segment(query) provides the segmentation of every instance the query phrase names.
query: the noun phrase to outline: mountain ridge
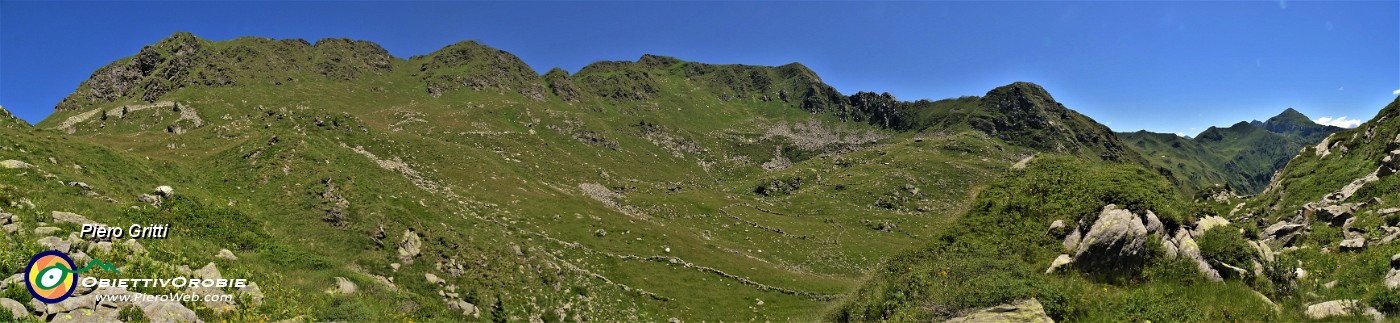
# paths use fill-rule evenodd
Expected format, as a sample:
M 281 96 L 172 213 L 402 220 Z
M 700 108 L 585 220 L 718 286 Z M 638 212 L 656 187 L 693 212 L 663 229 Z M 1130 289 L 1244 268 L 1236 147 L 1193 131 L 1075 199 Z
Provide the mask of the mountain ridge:
M 1274 174 L 1302 147 L 1314 144 L 1327 135 L 1343 128 L 1318 124 L 1293 108 L 1286 108 L 1283 112 L 1264 121 L 1240 121 L 1228 127 L 1210 127 L 1190 139 L 1178 139 L 1144 131 L 1118 134 L 1126 141 L 1134 143 L 1133 147 L 1159 167 L 1170 169 L 1175 172 L 1172 177 L 1177 181 L 1190 188 L 1192 192 L 1220 185 L 1241 194 L 1254 194 L 1259 192 L 1267 185 Z

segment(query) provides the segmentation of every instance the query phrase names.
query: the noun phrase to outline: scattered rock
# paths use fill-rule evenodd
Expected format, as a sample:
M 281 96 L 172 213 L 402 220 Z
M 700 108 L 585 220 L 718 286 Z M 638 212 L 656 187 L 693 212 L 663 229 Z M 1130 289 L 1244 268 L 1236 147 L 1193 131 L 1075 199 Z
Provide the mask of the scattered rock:
M 1034 298 L 1013 303 L 979 310 L 945 321 L 949 323 L 958 322 L 1022 322 L 1049 323 L 1054 322 L 1045 312 L 1043 306 Z
M 1348 203 L 1346 204 L 1324 206 L 1316 210 L 1316 213 L 1319 218 L 1326 221 L 1330 221 L 1334 225 L 1340 225 L 1352 217 L 1354 211 L 1359 205 L 1355 203 Z
M 336 283 L 336 288 L 329 291 L 332 293 L 348 294 L 352 294 L 356 292 L 357 288 L 355 284 L 348 279 L 344 277 L 335 277 Z
M 174 193 L 174 189 L 170 186 L 158 186 L 153 193 L 158 196 L 164 197 L 165 198 L 169 198 L 173 197 Z
M 214 263 L 211 262 L 202 268 L 193 272 L 194 275 L 200 278 L 205 279 L 222 279 L 221 274 L 217 267 Z
M 1256 252 L 1265 263 L 1269 263 L 1273 262 L 1275 258 L 1272 250 L 1268 244 L 1260 242 L 1254 241 L 1248 241 L 1249 244 L 1254 248 Z
M 62 230 L 56 227 L 44 226 L 42 227 L 38 227 L 34 229 L 35 235 L 44 236 L 51 236 Z
M 480 318 L 480 313 L 475 305 L 461 300 L 454 300 L 448 302 L 448 306 L 450 309 L 463 311 L 461 313 L 465 316 L 471 316 L 475 318 Z
M 1355 238 L 1349 239 L 1343 241 L 1339 243 L 1339 247 L 1341 251 L 1358 251 L 1364 249 L 1366 240 L 1362 237 Z
M 148 253 L 144 246 L 134 239 L 128 239 L 124 244 L 127 248 L 131 250 L 135 254 L 139 255 Z
M 38 244 L 45 247 L 50 250 L 56 250 L 65 253 L 69 253 L 72 244 L 68 241 L 57 237 L 49 236 L 50 237 L 45 237 L 37 241 Z
M 221 249 L 215 257 L 221 259 L 233 261 L 239 260 L 230 250 L 226 249 Z
M 1066 226 L 1063 220 L 1054 220 L 1050 225 L 1047 231 L 1052 232 L 1056 232 L 1057 230 L 1061 230 L 1066 228 Z
M 11 169 L 27 169 L 32 167 L 32 165 L 21 161 L 13 160 L 5 160 L 0 162 L 0 168 Z
M 1072 263 L 1073 259 L 1069 255 L 1065 254 L 1061 254 L 1055 259 L 1052 262 L 1045 272 L 1047 274 L 1051 274 L 1055 272 L 1060 268 L 1065 265 Z
M 447 282 L 443 280 L 437 276 L 431 273 L 425 273 L 425 278 L 428 283 L 441 285 L 446 283 Z
M 52 211 L 51 214 L 54 222 L 61 223 L 72 223 L 80 225 L 87 224 L 97 224 L 97 223 L 77 214 L 69 212 L 57 211 Z
M 163 200 L 159 196 L 147 194 L 142 194 L 137 197 L 137 202 L 146 203 L 158 207 L 162 204 Z
M 1305 313 L 1309 318 L 1317 320 L 1335 316 L 1344 316 L 1351 315 L 1353 311 L 1359 309 L 1357 300 L 1333 300 L 1309 305 Z
M 91 191 L 93 188 L 89 185 L 83 182 L 82 182 L 72 181 L 74 182 L 69 182 L 67 183 L 68 185 L 73 187 L 77 187 L 86 191 Z
M 255 307 L 261 305 L 265 296 L 258 285 L 254 282 L 249 282 L 248 284 L 238 290 L 239 294 L 244 296 L 249 302 L 247 303 Z

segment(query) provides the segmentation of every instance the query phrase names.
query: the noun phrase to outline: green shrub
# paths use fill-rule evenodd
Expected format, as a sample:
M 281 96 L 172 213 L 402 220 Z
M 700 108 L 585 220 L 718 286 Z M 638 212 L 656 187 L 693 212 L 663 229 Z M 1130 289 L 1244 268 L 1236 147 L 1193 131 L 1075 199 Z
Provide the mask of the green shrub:
M 1384 313 L 1393 314 L 1400 310 L 1400 292 L 1389 288 L 1375 288 L 1367 296 L 1365 303 Z
M 1224 263 L 1240 267 L 1247 266 L 1254 257 L 1255 252 L 1242 235 L 1238 234 L 1238 229 L 1228 225 L 1207 230 L 1198 242 L 1202 257 L 1209 261 Z

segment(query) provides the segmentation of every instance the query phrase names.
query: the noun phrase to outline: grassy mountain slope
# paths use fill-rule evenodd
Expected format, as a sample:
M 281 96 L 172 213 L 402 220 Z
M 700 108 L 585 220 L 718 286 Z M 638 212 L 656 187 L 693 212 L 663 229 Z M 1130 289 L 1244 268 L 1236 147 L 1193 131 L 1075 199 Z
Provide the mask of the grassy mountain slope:
M 53 172 L 68 166 L 43 163 L 49 157 L 82 165 L 92 173 L 64 175 L 89 184 L 103 196 L 70 201 L 48 181 L 16 181 L 7 199 L 36 201 L 19 212 L 28 233 L 50 211 L 74 211 L 101 223 L 122 224 L 133 219 L 186 223 L 205 214 L 223 214 L 253 228 L 223 222 L 179 229 L 172 240 L 145 242 L 152 256 L 114 259 L 151 265 L 123 272 L 147 276 L 182 264 L 195 269 L 212 260 L 228 273 L 257 278 L 270 300 L 259 306 L 243 303 L 229 314 L 186 303 L 205 319 L 280 319 L 297 316 L 320 320 L 548 320 L 584 318 L 595 320 L 812 320 L 888 256 L 935 235 L 964 212 L 980 187 L 1035 150 L 1002 133 L 987 133 L 965 121 L 999 114 L 977 97 L 940 101 L 900 102 L 887 95 L 841 95 L 799 64 L 771 67 L 704 64 L 648 55 L 635 62 L 599 62 L 570 75 L 560 70 L 538 76 L 511 54 L 468 41 L 408 60 L 386 56 L 373 44 L 349 40 L 297 41 L 245 37 L 219 43 L 177 34 L 98 71 L 45 120 L 4 139 L 6 146 L 47 146 L 45 137 L 89 148 L 47 151 L 9 149 L 2 158 L 26 161 Z M 135 197 L 158 185 L 174 185 L 177 198 L 159 207 L 143 206 Z M 1020 112 L 1072 117 L 1047 98 L 1009 97 L 1008 102 L 1029 102 L 1036 109 Z M 1071 137 L 1057 138 L 1070 153 L 1105 155 L 1103 140 L 1082 145 Z M 410 235 L 422 237 L 421 255 L 404 259 L 397 246 Z M 336 277 L 345 277 L 360 288 L 349 295 L 321 293 L 336 285 Z M 107 163 L 152 170 L 144 175 L 87 165 Z M 9 242 L 32 249 L 39 234 L 27 233 Z M 457 299 L 475 305 L 477 316 L 448 306 Z M 19 251 L 5 256 L 5 264 L 17 264 L 29 256 Z M 233 250 L 237 262 L 212 258 L 221 249 Z M 450 285 L 457 298 L 439 296 Z M 911 117 L 900 127 L 895 112 Z M 428 283 L 425 273 L 447 282 Z M 7 176 L 34 176 L 6 169 Z
M 869 276 L 868 281 L 827 315 L 837 321 L 901 321 L 946 319 L 1025 299 L 1038 299 L 1048 317 L 1060 321 L 1152 320 L 1157 321 L 1248 321 L 1377 320 L 1400 313 L 1400 292 L 1395 292 L 1400 271 L 1392 257 L 1400 252 L 1400 244 L 1393 243 L 1400 232 L 1400 196 L 1395 173 L 1400 167 L 1400 102 L 1399 97 L 1373 119 L 1357 128 L 1339 131 L 1293 158 L 1260 195 L 1241 199 L 1232 197 L 1222 201 L 1182 199 L 1164 176 L 1133 164 L 1105 164 L 1068 157 L 1036 158 L 1025 167 L 997 179 L 978 195 L 971 210 L 924 246 L 896 255 Z M 1109 264 L 1137 259 L 1126 267 L 1077 266 L 1070 270 L 1056 270 L 1055 254 L 1076 255 L 1065 230 L 1094 223 L 1081 243 L 1113 242 L 1111 250 L 1131 250 L 1120 240 L 1133 234 L 1097 228 L 1119 226 L 1123 222 L 1100 222 L 1112 203 L 1137 215 L 1155 211 L 1165 234 L 1154 233 L 1149 224 L 1143 247 L 1108 258 Z M 1138 133 L 1135 138 L 1156 148 L 1180 142 L 1177 149 L 1200 149 L 1173 135 Z M 1266 127 L 1242 122 L 1228 135 L 1259 133 Z M 1055 227 L 1057 219 L 1068 226 Z M 1119 232 L 1117 236 L 1094 233 Z

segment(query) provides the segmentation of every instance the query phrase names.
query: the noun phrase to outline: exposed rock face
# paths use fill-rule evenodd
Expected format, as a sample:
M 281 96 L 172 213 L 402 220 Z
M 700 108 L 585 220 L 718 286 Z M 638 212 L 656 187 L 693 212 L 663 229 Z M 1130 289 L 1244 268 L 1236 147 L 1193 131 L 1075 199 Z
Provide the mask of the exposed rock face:
M 1108 205 L 1103 208 L 1098 218 L 1079 244 L 1074 255 L 1074 263 L 1083 270 L 1091 272 L 1111 272 L 1140 265 L 1145 255 L 1144 246 L 1147 240 L 1147 230 L 1140 217 L 1127 210 L 1119 208 L 1115 205 Z
M 567 102 L 578 102 L 584 93 L 578 87 L 569 76 L 568 72 L 560 68 L 556 67 L 546 73 L 542 77 L 551 93 L 563 100 Z
M 1046 314 L 1042 305 L 1034 298 L 1008 304 L 979 310 L 945 321 L 950 323 L 957 322 L 1020 322 L 1053 323 L 1054 321 Z

